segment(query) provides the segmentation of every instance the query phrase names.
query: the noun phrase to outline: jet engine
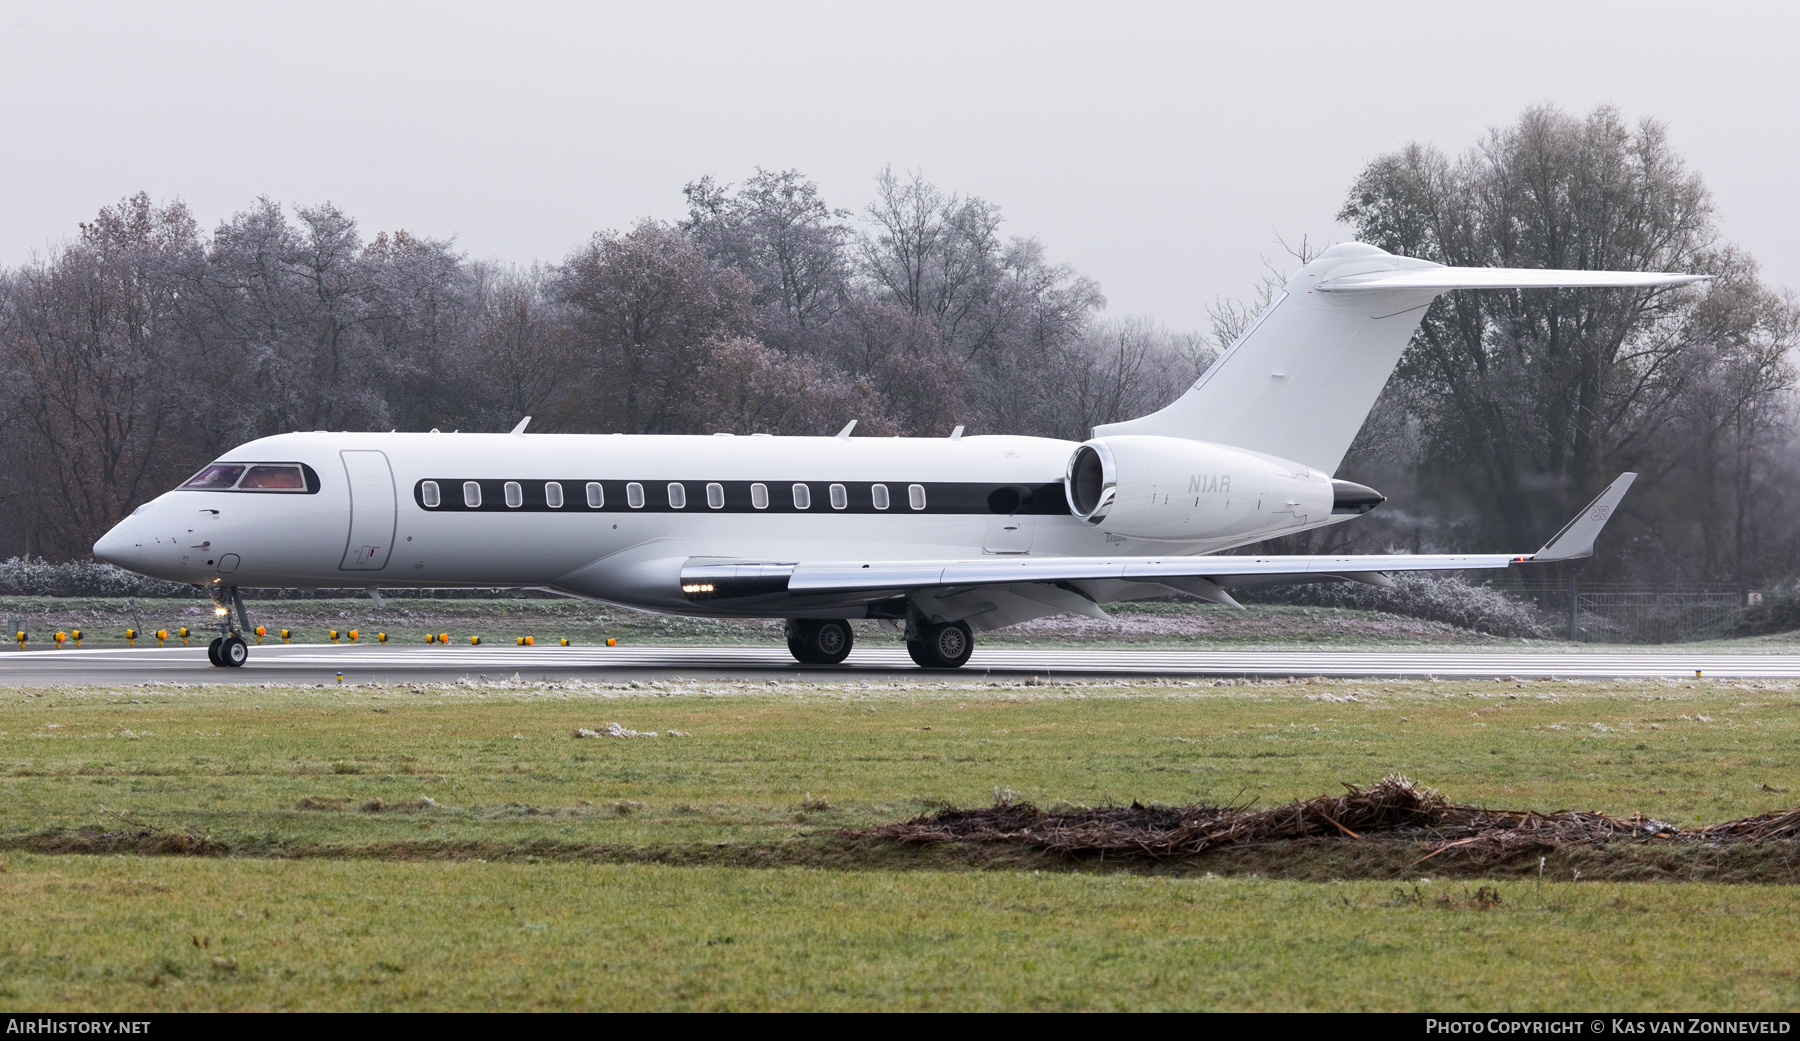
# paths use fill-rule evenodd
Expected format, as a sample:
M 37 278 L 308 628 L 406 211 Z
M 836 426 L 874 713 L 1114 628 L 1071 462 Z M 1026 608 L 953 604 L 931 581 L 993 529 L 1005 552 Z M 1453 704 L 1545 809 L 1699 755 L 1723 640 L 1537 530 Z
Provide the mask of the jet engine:
M 1383 498 L 1373 490 L 1347 482 L 1339 482 L 1302 464 L 1226 446 L 1165 436 L 1119 435 L 1085 441 L 1070 457 L 1064 483 L 1072 513 L 1109 534 L 1138 539 L 1183 542 L 1218 540 L 1241 544 L 1247 536 L 1270 536 L 1314 527 L 1369 510 Z

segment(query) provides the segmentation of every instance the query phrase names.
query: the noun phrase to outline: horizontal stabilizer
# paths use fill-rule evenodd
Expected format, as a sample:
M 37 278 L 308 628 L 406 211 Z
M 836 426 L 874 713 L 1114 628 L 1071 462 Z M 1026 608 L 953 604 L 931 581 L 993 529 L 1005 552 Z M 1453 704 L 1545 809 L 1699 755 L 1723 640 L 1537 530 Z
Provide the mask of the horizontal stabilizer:
M 1534 269 L 1432 267 L 1405 271 L 1343 276 L 1318 283 L 1313 287 L 1317 292 L 1334 293 L 1385 290 L 1413 290 L 1575 288 L 1659 287 L 1687 284 L 1707 279 L 1711 276 L 1676 273 Z
M 1650 291 L 1702 281 L 1707 276 L 1681 273 L 1452 267 L 1391 254 L 1365 243 L 1344 243 L 1332 247 L 1303 267 L 1183 396 L 1153 414 L 1095 428 L 1097 439 L 1119 434 L 1167 436 L 1231 446 L 1293 461 L 1326 474 L 1334 474 L 1435 297 L 1452 290 L 1640 287 Z
M 1531 558 L 1535 562 L 1551 562 L 1589 557 L 1593 554 L 1595 540 L 1636 478 L 1637 473 L 1627 472 L 1621 475 Z

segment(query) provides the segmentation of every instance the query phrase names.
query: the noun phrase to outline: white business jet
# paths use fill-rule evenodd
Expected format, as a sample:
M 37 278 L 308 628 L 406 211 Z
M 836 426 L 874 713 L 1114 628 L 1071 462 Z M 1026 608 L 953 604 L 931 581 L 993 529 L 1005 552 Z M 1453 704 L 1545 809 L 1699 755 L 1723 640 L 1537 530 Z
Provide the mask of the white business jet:
M 879 619 L 900 631 L 920 667 L 957 668 L 969 660 L 975 634 L 1062 611 L 1105 618 L 1098 604 L 1183 593 L 1234 608 L 1233 588 L 1338 579 L 1390 586 L 1389 572 L 1482 569 L 1583 557 L 1636 475 L 1625 473 L 1536 554 L 1280 556 L 1217 555 L 1219 551 L 1345 521 L 1385 501 L 1375 490 L 1332 477 L 1433 298 L 1452 289 L 1671 287 L 1705 277 L 1683 274 L 1451 268 L 1352 243 L 1335 246 L 1304 267 L 1183 397 L 1153 415 L 1096 428 L 1086 443 L 1029 437 L 851 438 L 853 422 L 835 437 L 562 435 L 441 433 L 286 433 L 241 445 L 123 520 L 94 546 L 95 556 L 145 575 L 207 587 L 216 602 L 219 635 L 208 652 L 217 666 L 241 666 L 248 657 L 243 587 L 391 587 L 521 587 L 677 615 L 786 619 L 789 647 L 800 663 L 837 664 L 852 650 L 852 619 Z

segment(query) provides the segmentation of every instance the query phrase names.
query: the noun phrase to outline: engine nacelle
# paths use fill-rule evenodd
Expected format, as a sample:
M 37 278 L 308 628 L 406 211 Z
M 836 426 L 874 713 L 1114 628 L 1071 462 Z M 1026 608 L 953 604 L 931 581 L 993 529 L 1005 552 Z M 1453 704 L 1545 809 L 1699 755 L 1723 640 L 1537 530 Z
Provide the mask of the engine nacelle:
M 1215 540 L 1242 542 L 1248 537 L 1267 537 L 1329 523 L 1334 511 L 1334 488 L 1330 477 L 1302 465 L 1239 449 L 1167 436 L 1119 435 L 1084 442 L 1070 458 L 1064 484 L 1073 514 L 1108 533 L 1136 539 L 1185 542 Z

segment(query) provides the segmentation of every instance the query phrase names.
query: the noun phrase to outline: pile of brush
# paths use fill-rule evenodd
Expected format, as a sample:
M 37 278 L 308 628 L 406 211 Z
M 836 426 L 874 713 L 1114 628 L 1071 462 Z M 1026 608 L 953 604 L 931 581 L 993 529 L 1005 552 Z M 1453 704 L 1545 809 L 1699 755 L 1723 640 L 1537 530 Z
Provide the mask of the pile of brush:
M 1719 843 L 1800 838 L 1800 809 L 1688 831 L 1639 815 L 1623 818 L 1592 812 L 1506 811 L 1455 803 L 1408 778 L 1394 774 L 1370 786 L 1345 785 L 1347 792 L 1265 810 L 1236 807 L 1106 807 L 1045 811 L 1028 804 L 1004 804 L 976 810 L 949 810 L 868 831 L 870 836 L 908 843 L 1005 843 L 1073 856 L 1185 858 L 1229 847 L 1376 840 L 1434 843 L 1438 848 L 1425 858 L 1455 847 L 1496 860 L 1563 846 L 1648 838 Z

